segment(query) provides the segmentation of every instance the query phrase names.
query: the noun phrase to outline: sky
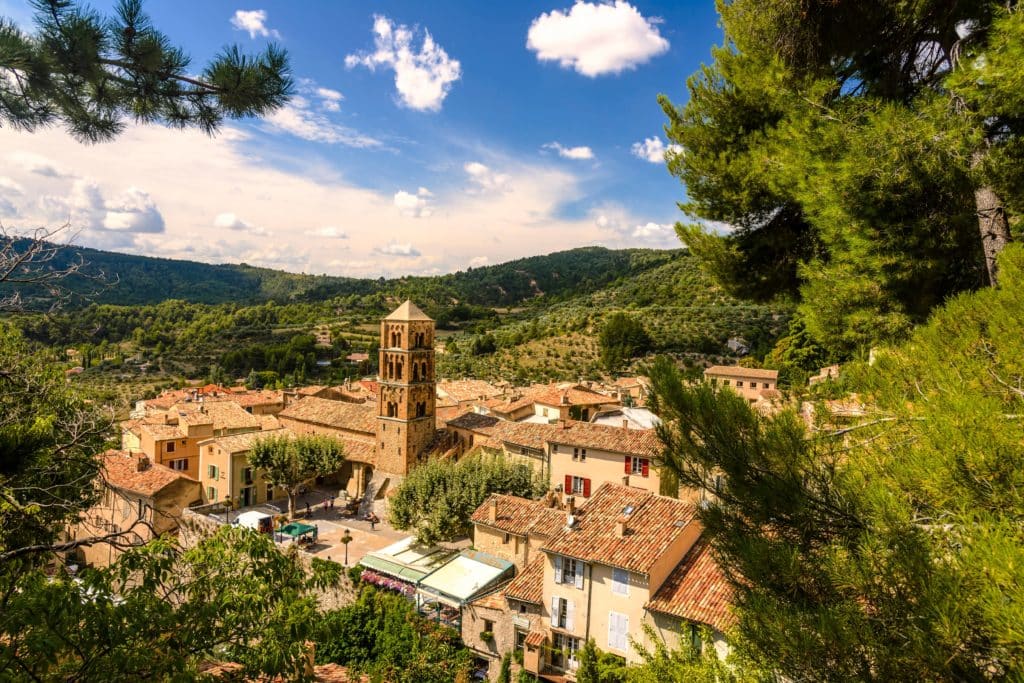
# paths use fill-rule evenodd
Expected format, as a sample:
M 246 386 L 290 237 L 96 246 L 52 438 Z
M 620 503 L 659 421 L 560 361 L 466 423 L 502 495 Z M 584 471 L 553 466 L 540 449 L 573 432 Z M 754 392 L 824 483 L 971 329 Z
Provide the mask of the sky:
M 57 127 L 28 134 L 0 126 L 0 223 L 11 232 L 71 222 L 75 244 L 129 253 L 221 263 L 246 263 L 291 271 L 360 277 L 439 274 L 582 246 L 674 248 L 680 246 L 673 229 L 686 189 L 665 169 L 665 116 L 655 99 L 661 92 L 678 104 L 686 102 L 686 79 L 704 63 L 722 36 L 712 2 L 569 2 L 565 0 L 498 2 L 334 2 L 150 0 L 144 5 L 154 24 L 191 55 L 196 71 L 228 44 L 256 53 L 273 41 L 288 50 L 297 94 L 286 107 L 261 120 L 227 121 L 216 136 L 134 124 L 114 142 L 82 145 Z M 30 28 L 32 13 L 26 2 L 0 0 L 0 14 Z M 91 6 L 106 13 L 114 2 L 96 1 Z

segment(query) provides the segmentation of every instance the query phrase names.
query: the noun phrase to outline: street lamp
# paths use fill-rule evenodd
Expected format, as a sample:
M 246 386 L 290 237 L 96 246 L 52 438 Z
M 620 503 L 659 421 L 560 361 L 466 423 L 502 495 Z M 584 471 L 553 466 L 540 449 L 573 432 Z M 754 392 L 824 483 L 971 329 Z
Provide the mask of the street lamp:
M 231 498 L 230 493 L 226 494 L 224 499 L 225 513 L 225 524 L 230 524 L 230 519 L 229 517 L 232 506 L 232 502 Z
M 347 528 L 346 528 L 340 540 L 345 547 L 345 557 L 344 564 L 347 568 L 348 562 L 348 547 L 349 543 L 354 539 Z

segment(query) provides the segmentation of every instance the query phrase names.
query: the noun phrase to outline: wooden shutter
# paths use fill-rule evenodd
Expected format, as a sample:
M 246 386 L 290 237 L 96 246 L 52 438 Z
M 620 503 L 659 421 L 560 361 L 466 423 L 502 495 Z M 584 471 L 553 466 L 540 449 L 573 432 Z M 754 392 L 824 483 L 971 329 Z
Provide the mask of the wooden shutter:
M 567 474 L 566 476 L 565 474 L 564 491 L 565 494 L 572 494 L 572 476 Z
M 642 459 L 642 477 L 649 477 L 649 459 Z
M 552 597 L 551 604 L 551 612 L 550 619 L 552 627 L 558 627 L 559 603 L 559 597 Z
M 583 495 L 585 498 L 590 497 L 591 493 L 591 481 L 588 477 L 583 480 Z
M 610 648 L 618 648 L 617 640 L 618 626 L 618 613 L 614 612 L 609 612 L 607 641 Z
M 561 556 L 556 555 L 554 559 L 555 583 L 558 584 L 562 583 L 563 571 L 563 560 Z
M 631 456 L 626 455 L 624 459 L 624 466 L 625 474 L 631 474 Z
M 629 622 L 629 617 L 625 614 L 620 614 L 618 620 L 619 635 L 618 639 L 619 645 L 619 649 L 624 651 L 628 650 L 629 644 L 628 638 Z
M 570 600 L 566 600 L 566 620 L 565 629 L 571 632 L 574 630 L 574 602 Z
M 575 586 L 578 590 L 583 588 L 584 571 L 584 563 L 579 561 L 576 562 L 575 582 Z

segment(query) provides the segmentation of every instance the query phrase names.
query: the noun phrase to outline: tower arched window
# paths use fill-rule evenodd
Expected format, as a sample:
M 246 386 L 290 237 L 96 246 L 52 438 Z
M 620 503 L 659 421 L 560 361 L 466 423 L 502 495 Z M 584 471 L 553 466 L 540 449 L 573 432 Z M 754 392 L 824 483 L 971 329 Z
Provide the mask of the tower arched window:
M 403 364 L 401 361 L 397 361 L 395 369 L 396 371 L 395 378 L 400 380 L 403 379 Z
M 420 369 L 418 364 L 413 363 L 412 368 L 412 382 L 418 382 L 420 378 Z

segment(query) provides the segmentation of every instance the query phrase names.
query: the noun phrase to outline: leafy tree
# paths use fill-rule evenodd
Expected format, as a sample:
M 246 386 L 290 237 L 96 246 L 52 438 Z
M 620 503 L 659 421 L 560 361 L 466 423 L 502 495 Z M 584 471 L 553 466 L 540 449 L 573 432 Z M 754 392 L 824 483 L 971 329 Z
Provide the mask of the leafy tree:
M 810 4 L 796 0 L 739 0 L 719 5 L 726 44 L 713 50 L 713 62 L 689 79 L 689 102 L 679 109 L 662 96 L 661 103 L 669 119 L 668 136 L 683 152 L 668 154 L 669 169 L 687 185 L 686 212 L 705 220 L 729 222 L 736 229 L 723 238 L 693 226 L 680 228 L 681 238 L 730 292 L 759 300 L 781 295 L 797 297 L 808 332 L 830 352 L 850 356 L 857 348 L 902 337 L 952 294 L 998 280 L 994 257 L 1009 240 L 1022 204 L 1020 133 L 1024 103 L 1019 93 L 1024 16 L 995 2 L 899 4 L 850 0 Z
M 6 680 L 68 680 L 87 681 L 196 680 L 198 666 L 208 659 L 226 659 L 244 664 L 246 674 L 283 674 L 291 679 L 301 675 L 305 654 L 304 640 L 312 636 L 317 619 L 316 591 L 338 582 L 341 565 L 314 559 L 310 571 L 295 551 L 282 554 L 267 537 L 237 527 L 221 526 L 215 534 L 184 550 L 165 537 L 126 552 L 108 569 L 82 571 L 78 577 L 50 576 L 38 568 L 13 575 L 4 570 L 0 627 L 0 666 Z
M 644 624 L 644 630 L 648 641 L 654 643 L 653 649 L 649 650 L 634 644 L 642 660 L 640 665 L 626 670 L 628 683 L 767 683 L 775 680 L 769 672 L 760 670 L 735 655 L 724 661 L 719 658 L 709 632 L 705 629 L 700 632 L 698 643 L 680 633 L 678 648 L 671 650 L 650 625 Z
M 1024 604 L 1024 547 L 1018 522 L 1024 510 L 1019 492 L 1024 486 L 1024 337 L 1018 331 L 1024 315 L 1024 249 L 1013 244 L 1000 253 L 1000 286 L 954 298 L 902 346 L 878 351 L 874 365 L 850 364 L 844 371 L 845 389 L 858 392 L 868 405 L 868 415 L 857 424 L 834 424 L 826 412 L 811 435 L 795 412 L 761 417 L 734 393 L 684 385 L 669 362 L 652 368 L 653 407 L 665 421 L 658 432 L 665 444 L 664 466 L 675 471 L 681 483 L 713 493 L 707 473 L 720 471 L 726 484 L 698 514 L 735 593 L 737 649 L 759 666 L 792 680 L 871 681 L 954 681 L 1015 680 L 1024 675 L 1024 639 L 1018 627 Z
M 389 507 L 389 521 L 396 529 L 413 530 L 419 543 L 432 544 L 442 540 L 453 540 L 468 534 L 471 528 L 469 520 L 474 510 L 480 506 L 491 493 L 500 493 L 525 497 L 539 495 L 544 489 L 544 484 L 528 463 L 509 460 L 500 455 L 489 455 L 479 452 L 455 463 L 435 458 L 412 470 L 395 491 Z
M 602 327 L 599 337 L 599 342 L 602 363 L 609 372 L 617 370 L 628 360 L 643 354 L 650 350 L 652 345 L 651 339 L 641 322 L 621 312 L 616 312 L 609 316 Z
M 286 52 L 273 44 L 257 57 L 246 56 L 236 47 L 228 47 L 196 76 L 188 56 L 152 25 L 139 0 L 120 0 L 114 17 L 107 18 L 71 0 L 36 0 L 35 34 L 25 34 L 10 20 L 0 19 L 0 113 L 0 123 L 31 131 L 59 121 L 78 139 L 90 142 L 110 140 L 124 130 L 126 118 L 141 122 L 157 122 L 179 128 L 195 126 L 208 133 L 214 132 L 225 117 L 236 118 L 267 115 L 285 104 L 293 89 Z
M 270 435 L 257 440 L 253 445 L 248 458 L 250 464 L 263 472 L 268 482 L 287 490 L 289 518 L 294 516 L 295 499 L 301 486 L 318 476 L 323 476 L 336 472 L 342 465 L 344 458 L 343 448 L 340 440 L 322 435 L 308 435 L 290 436 Z
M 377 679 L 402 683 L 447 683 L 469 673 L 473 654 L 459 642 L 457 633 L 445 626 L 433 622 L 416 613 L 414 606 L 406 598 L 365 585 L 354 603 L 323 614 L 317 639 L 317 661 L 339 663 L 360 671 L 366 671 Z

